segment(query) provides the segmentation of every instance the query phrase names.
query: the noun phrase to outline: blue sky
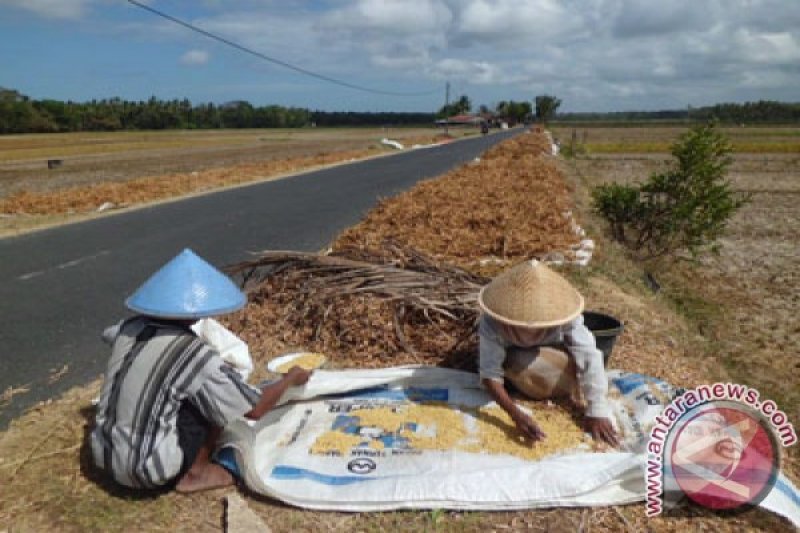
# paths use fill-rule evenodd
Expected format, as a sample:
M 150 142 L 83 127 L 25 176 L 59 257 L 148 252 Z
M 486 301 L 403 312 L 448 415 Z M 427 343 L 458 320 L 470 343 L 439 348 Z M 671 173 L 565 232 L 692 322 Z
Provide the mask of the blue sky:
M 654 110 L 763 99 L 800 102 L 800 0 L 365 0 L 282 1 L 278 0 L 148 0 L 148 5 L 259 52 L 333 78 L 384 91 L 428 94 L 424 96 L 390 96 L 346 89 L 260 60 L 158 17 L 123 0 L 0 0 L 0 86 L 17 90 L 32 97 L 79 101 L 116 96 L 140 101 L 153 95 L 165 99 L 188 97 L 193 103 L 247 100 L 257 105 L 275 104 L 329 110 L 404 111 L 434 111 L 444 103 L 445 82 L 450 81 L 452 98 L 466 93 L 474 103 L 492 106 L 502 99 L 531 100 L 538 94 L 555 94 L 563 100 L 562 111 Z

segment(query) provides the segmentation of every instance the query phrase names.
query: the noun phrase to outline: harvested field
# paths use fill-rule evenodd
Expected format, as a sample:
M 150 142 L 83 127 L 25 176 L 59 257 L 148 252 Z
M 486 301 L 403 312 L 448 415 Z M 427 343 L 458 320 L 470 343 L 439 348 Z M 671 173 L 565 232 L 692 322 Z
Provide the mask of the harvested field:
M 462 232 L 457 243 L 447 235 L 464 223 L 463 212 L 476 207 L 467 201 L 448 212 L 458 223 L 438 213 L 465 189 L 473 201 L 497 183 L 483 179 L 492 169 L 460 175 L 457 170 L 443 178 L 455 192 L 432 181 L 384 203 L 334 243 L 332 255 L 312 257 L 288 253 L 270 255 L 233 269 L 248 274 L 249 302 L 244 310 L 226 318 L 226 323 L 249 344 L 257 364 L 253 382 L 265 377 L 264 363 L 281 352 L 303 350 L 326 353 L 333 367 L 374 367 L 416 362 L 454 366 L 473 364 L 477 353 L 473 331 L 477 288 L 504 264 L 551 251 L 568 249 L 575 242 L 569 225 L 555 224 L 564 209 L 571 209 L 599 246 L 589 268 L 565 267 L 561 269 L 584 293 L 588 307 L 620 316 L 626 328 L 614 349 L 610 366 L 661 377 L 677 385 L 689 386 L 736 378 L 736 366 L 725 367 L 726 354 L 718 349 L 719 329 L 703 315 L 677 306 L 678 284 L 664 288 L 656 295 L 643 284 L 641 266 L 630 263 L 618 247 L 602 238 L 601 227 L 586 208 L 586 185 L 600 162 L 613 169 L 613 160 L 559 163 L 540 153 L 529 158 L 532 144 L 542 146 L 541 135 L 523 135 L 519 143 L 504 145 L 503 164 L 495 159 L 496 178 L 508 204 L 520 206 L 517 186 L 538 175 L 549 184 L 540 194 L 564 193 L 549 202 L 533 201 L 523 214 L 552 221 L 553 236 L 541 234 L 550 227 L 519 226 L 512 218 L 519 211 L 505 210 L 508 218 L 485 221 L 480 231 Z M 186 497 L 171 493 L 145 497 L 116 489 L 90 465 L 84 436 L 91 426 L 91 399 L 97 392 L 97 383 L 29 411 L 0 436 L 0 487 L 15 486 L 15 491 L 0 490 L 0 524 L 12 524 L 15 531 L 62 530 L 218 531 L 221 526 L 223 489 Z M 490 530 L 599 531 L 789 531 L 788 523 L 758 509 L 724 517 L 694 506 L 656 519 L 646 519 L 644 504 L 601 508 L 510 512 L 406 512 L 350 514 L 315 512 L 292 508 L 245 492 L 248 505 L 276 531 Z M 520 234 L 503 250 L 497 248 L 497 234 L 518 227 Z M 790 453 L 784 466 L 788 475 L 798 482 L 798 463 Z M 513 165 L 518 175 L 498 171 L 501 165 Z M 761 387 L 757 373 L 742 382 Z M 700 280 L 713 292 L 714 278 Z M 495 209 L 507 205 L 499 192 Z M 387 212 L 409 223 L 395 224 Z M 497 264 L 477 261 L 492 255 Z M 714 308 L 732 303 L 724 297 Z M 422 219 L 422 230 L 410 223 Z M 416 208 L 417 219 L 406 214 Z M 768 235 L 777 230 L 770 221 Z M 435 223 L 425 222 L 425 211 Z
M 440 134 L 432 128 L 365 128 L 260 129 L 254 130 L 205 130 L 6 135 L 0 137 L 0 198 L 21 189 L 33 191 L 53 190 L 73 186 L 122 181 L 143 176 L 187 173 L 197 171 L 329 153 L 377 148 L 382 138 L 389 137 L 407 144 L 428 142 Z M 49 159 L 60 159 L 63 165 L 51 170 L 46 167 Z
M 621 156 L 628 154 L 666 154 L 675 138 L 686 130 L 689 126 L 650 126 L 638 127 L 627 124 L 621 124 L 615 127 L 607 126 L 568 125 L 564 124 L 553 127 L 554 138 L 558 139 L 563 147 L 576 147 L 589 154 L 613 154 Z M 735 151 L 742 153 L 797 154 L 800 150 L 800 131 L 794 127 L 764 126 L 730 127 L 719 128 L 730 139 Z
M 380 144 L 380 139 L 389 135 L 407 145 L 436 143 L 442 138 L 437 130 L 422 128 L 360 128 L 320 129 L 301 130 L 229 130 L 213 131 L 86 133 L 38 135 L 12 135 L 0 138 L 0 236 L 19 233 L 40 227 L 97 216 L 97 209 L 118 209 L 286 175 L 294 172 L 388 153 L 392 150 Z M 60 158 L 64 164 L 50 171 L 46 165 L 49 158 Z M 460 137 L 471 132 L 459 132 Z
M 800 217 L 800 153 L 735 153 L 729 176 L 735 190 L 752 193 L 752 200 L 733 217 L 723 238 L 719 255 L 704 256 L 699 262 L 656 262 L 643 266 L 661 282 L 663 301 L 688 321 L 689 327 L 681 336 L 694 338 L 695 353 L 686 353 L 685 357 L 717 362 L 727 379 L 759 389 L 762 399 L 769 398 L 776 402 L 796 427 L 800 418 L 800 368 L 794 347 L 800 342 L 797 315 L 800 273 L 797 239 Z M 603 154 L 583 156 L 567 161 L 567 166 L 587 188 L 605 182 L 628 183 L 646 178 L 667 163 L 668 156 L 636 153 L 631 149 L 626 153 L 613 156 Z M 785 450 L 784 471 L 796 481 L 800 476 L 800 448 L 793 446 Z M 797 128 L 780 129 L 783 137 L 797 137 L 800 133 Z M 683 346 L 682 339 L 669 336 L 668 343 Z M 744 128 L 755 138 L 759 137 L 759 129 Z M 769 138 L 774 132 L 767 128 L 760 137 Z M 698 374 L 708 381 L 713 372 Z M 601 253 L 600 261 L 608 261 Z
M 141 177 L 122 182 L 110 182 L 45 192 L 33 192 L 24 190 L 10 194 L 7 198 L 0 200 L 0 212 L 10 215 L 43 215 L 79 213 L 88 213 L 96 210 L 105 203 L 111 203 L 115 207 L 125 207 L 147 203 L 259 180 L 271 176 L 284 175 L 297 170 L 317 167 L 337 162 L 365 158 L 370 151 L 362 150 L 276 160 L 257 164 L 238 165 L 232 168 L 206 170 L 202 172 Z
M 699 335 L 714 343 L 709 348 L 718 353 L 732 377 L 761 390 L 762 394 L 775 400 L 796 419 L 800 418 L 800 388 L 796 379 L 786 380 L 786 372 L 800 368 L 793 351 L 787 347 L 797 345 L 800 339 L 796 316 L 800 272 L 797 239 L 800 217 L 800 155 L 735 153 L 729 176 L 735 190 L 752 193 L 752 200 L 734 216 L 722 241 L 720 255 L 702 257 L 700 263 L 654 264 L 646 266 L 660 279 L 667 282 L 674 303 L 701 321 Z M 666 164 L 668 157 L 627 153 L 619 156 L 586 156 L 571 160 L 569 164 L 583 177 L 587 186 L 608 182 L 628 183 L 646 178 Z M 783 130 L 784 134 L 800 134 L 800 130 Z

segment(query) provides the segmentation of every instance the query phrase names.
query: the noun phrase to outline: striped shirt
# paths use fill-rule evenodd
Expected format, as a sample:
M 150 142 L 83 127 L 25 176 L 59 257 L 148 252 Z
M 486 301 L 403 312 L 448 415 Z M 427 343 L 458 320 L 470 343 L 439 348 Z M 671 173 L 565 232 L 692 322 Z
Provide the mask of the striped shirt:
M 182 402 L 189 401 L 213 426 L 222 427 L 251 410 L 261 397 L 258 390 L 246 384 L 235 370 L 221 360 L 217 352 L 188 329 L 176 324 L 138 316 L 111 327 L 104 332 L 103 338 L 112 344 L 112 353 L 97 408 L 96 425 L 91 436 L 92 453 L 96 464 L 111 474 L 118 483 L 133 488 L 155 488 L 171 481 L 179 474 L 184 454 L 178 444 L 177 418 Z

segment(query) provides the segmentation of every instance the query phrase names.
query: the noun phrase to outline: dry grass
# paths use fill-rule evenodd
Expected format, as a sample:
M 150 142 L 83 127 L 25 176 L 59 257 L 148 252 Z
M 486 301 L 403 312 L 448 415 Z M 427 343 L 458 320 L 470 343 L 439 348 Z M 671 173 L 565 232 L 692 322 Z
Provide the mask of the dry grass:
M 167 494 L 155 497 L 145 497 L 113 487 L 92 468 L 86 439 L 94 410 L 90 401 L 100 390 L 97 381 L 86 387 L 73 389 L 57 400 L 43 403 L 32 409 L 22 418 L 13 422 L 11 426 L 0 438 L 0 487 L 0 523 L 12 527 L 14 531 L 94 531 L 131 530 L 150 531 L 171 529 L 176 509 L 184 506 L 173 495 Z
M 613 243 L 606 242 L 587 209 L 586 184 L 617 173 L 631 161 L 620 159 L 620 168 L 611 159 L 603 160 L 608 175 L 596 174 L 598 160 L 569 162 L 567 177 L 575 188 L 574 210 L 582 214 L 580 222 L 598 242 L 598 252 L 588 269 L 569 268 L 562 270 L 584 291 L 589 307 L 609 312 L 621 318 L 626 326 L 611 358 L 610 366 L 660 376 L 678 385 L 689 386 L 731 376 L 771 394 L 779 385 L 789 392 L 798 385 L 785 368 L 761 368 L 763 372 L 783 373 L 783 385 L 762 383 L 762 374 L 737 375 L 737 365 L 724 365 L 728 353 L 718 349 L 724 333 L 735 341 L 749 337 L 771 339 L 774 324 L 761 322 L 765 315 L 754 313 L 747 335 L 736 334 L 735 328 L 717 329 L 721 323 L 708 314 L 733 312 L 741 300 L 730 300 L 730 292 L 748 293 L 770 277 L 748 275 L 754 264 L 729 262 L 737 268 L 726 277 L 716 264 L 702 265 L 710 274 L 686 286 L 671 281 L 660 294 L 650 294 L 642 281 L 642 266 L 630 263 Z M 93 416 L 89 401 L 97 391 L 98 382 L 90 386 L 72 390 L 62 398 L 29 411 L 0 436 L 0 523 L 16 531 L 159 530 L 219 531 L 224 490 L 187 497 L 166 493 L 144 497 L 115 488 L 89 464 L 85 438 Z M 790 530 L 785 522 L 757 509 L 739 515 L 722 517 L 694 506 L 680 513 L 651 520 L 645 517 L 643 504 L 592 509 L 560 509 L 516 512 L 474 513 L 432 511 L 349 514 L 298 510 L 245 492 L 249 506 L 276 531 L 415 531 L 430 530 L 453 531 L 521 530 L 562 531 L 769 531 Z M 246 341 L 259 346 L 254 352 L 257 371 L 252 380 L 263 378 L 263 364 L 277 353 L 302 348 L 312 348 L 281 313 L 280 302 L 265 297 L 253 299 L 236 327 Z M 751 235 L 753 243 L 783 234 L 784 223 L 794 231 L 791 221 L 773 219 L 775 212 L 799 218 L 789 203 L 781 210 L 768 210 L 775 197 L 767 198 L 758 218 L 745 217 L 737 223 L 737 234 Z M 679 291 L 693 291 L 710 302 L 706 310 L 685 305 L 683 312 L 678 312 Z M 332 366 L 358 363 L 358 347 L 340 356 Z M 361 240 L 375 239 L 381 228 L 363 224 Z M 780 171 L 770 182 L 790 185 L 797 182 Z M 797 461 L 790 456 L 786 465 L 789 475 L 797 482 Z M 797 302 L 779 288 L 769 294 L 778 301 Z M 740 163 L 745 174 L 761 167 L 756 159 Z M 771 363 L 768 350 L 751 356 L 766 367 Z M 731 282 L 735 290 L 716 294 L 720 286 Z M 269 321 L 259 320 L 256 310 L 269 315 Z M 658 158 L 646 163 L 636 159 L 636 165 L 659 164 Z M 755 301 L 767 293 L 757 292 L 751 295 Z M 773 307 L 765 307 L 763 313 L 773 313 Z M 739 260 L 750 257 L 751 250 Z M 770 253 L 755 258 L 772 257 Z
M 589 154 L 665 154 L 669 152 L 672 143 L 677 136 L 686 131 L 687 127 L 673 126 L 651 127 L 593 127 L 579 126 L 575 127 L 561 126 L 554 128 L 554 136 L 559 139 L 563 147 L 570 147 L 574 143 L 577 147 L 581 147 Z M 800 128 L 792 127 L 768 127 L 750 126 L 748 127 L 723 127 L 719 130 L 729 137 L 736 153 L 762 154 L 800 154 Z
M 666 142 L 638 142 L 634 143 L 624 142 L 597 143 L 591 142 L 585 145 L 586 152 L 590 154 L 617 154 L 640 153 L 664 153 L 669 152 L 672 143 Z M 796 141 L 781 142 L 777 143 L 766 141 L 762 142 L 752 141 L 732 141 L 733 152 L 742 153 L 778 153 L 795 154 L 800 153 L 800 142 Z
M 641 125 L 612 127 L 607 125 L 597 126 L 555 124 L 552 129 L 554 137 L 561 139 L 563 145 L 571 140 L 573 130 L 578 141 L 582 143 L 584 139 L 589 142 L 611 142 L 635 145 L 640 142 L 669 143 L 673 139 L 688 129 L 690 125 L 671 125 L 667 126 L 653 125 Z M 800 129 L 796 126 L 751 126 L 746 127 L 726 126 L 720 126 L 720 130 L 733 140 L 770 140 L 774 142 L 780 142 L 800 137 Z

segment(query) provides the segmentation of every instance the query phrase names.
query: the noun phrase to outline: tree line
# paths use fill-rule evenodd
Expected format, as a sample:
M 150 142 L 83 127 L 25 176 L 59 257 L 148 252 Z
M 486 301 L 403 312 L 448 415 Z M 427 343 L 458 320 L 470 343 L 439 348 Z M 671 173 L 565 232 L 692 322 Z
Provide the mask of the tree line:
M 145 101 L 132 101 L 115 98 L 77 102 L 47 99 L 39 100 L 32 99 L 14 90 L 0 88 L 0 133 L 28 133 L 96 131 L 188 129 L 249 128 L 296 128 L 314 125 L 325 126 L 391 125 L 430 124 L 434 121 L 434 113 L 389 113 L 312 111 L 304 108 L 273 105 L 255 106 L 245 101 L 235 101 L 218 105 L 211 103 L 193 105 L 188 99 L 163 100 L 153 97 Z
M 690 106 L 683 110 L 637 111 L 598 113 L 559 113 L 556 118 L 560 121 L 571 122 L 617 122 L 658 120 L 665 121 L 702 121 L 717 120 L 724 123 L 800 123 L 800 103 L 790 103 L 761 100 L 763 101 L 740 103 L 725 103 L 702 107 L 694 108 Z
M 245 101 L 235 101 L 222 104 L 193 104 L 187 99 L 162 100 L 155 97 L 142 101 L 133 101 L 115 98 L 77 102 L 48 99 L 38 100 L 29 98 L 15 90 L 0 88 L 0 134 L 7 133 L 184 129 L 255 128 L 296 128 L 314 125 L 323 126 L 394 126 L 430 124 L 436 119 L 471 112 L 472 104 L 468 96 L 463 95 L 434 113 L 412 112 L 330 112 L 275 105 L 255 106 Z M 716 119 L 727 123 L 796 123 L 800 121 L 800 103 L 786 103 L 771 101 L 748 102 L 743 104 L 731 103 L 681 110 L 614 112 L 606 113 L 556 113 L 562 100 L 548 94 L 535 97 L 534 106 L 528 101 L 500 101 L 492 111 L 484 104 L 478 109 L 482 115 L 493 115 L 518 123 L 535 119 L 544 123 L 554 118 L 560 121 L 615 122 L 660 120 L 675 121 Z
M 482 104 L 479 108 L 479 114 L 484 117 L 491 116 L 501 118 L 513 123 L 529 122 L 535 118 L 542 122 L 547 122 L 555 113 L 562 101 L 556 97 L 549 95 L 540 95 L 535 98 L 535 110 L 531 102 L 525 101 L 504 100 L 497 103 L 493 111 L 487 106 Z M 446 118 L 471 112 L 472 103 L 468 95 L 461 95 L 458 99 L 441 107 L 435 116 L 439 118 Z

